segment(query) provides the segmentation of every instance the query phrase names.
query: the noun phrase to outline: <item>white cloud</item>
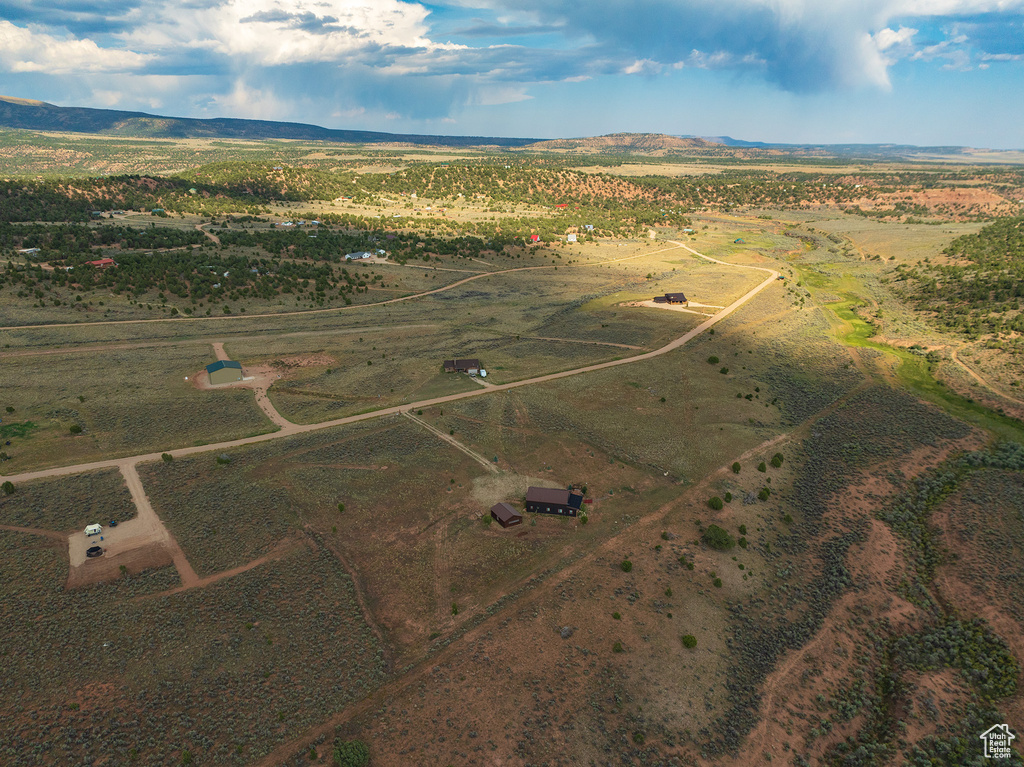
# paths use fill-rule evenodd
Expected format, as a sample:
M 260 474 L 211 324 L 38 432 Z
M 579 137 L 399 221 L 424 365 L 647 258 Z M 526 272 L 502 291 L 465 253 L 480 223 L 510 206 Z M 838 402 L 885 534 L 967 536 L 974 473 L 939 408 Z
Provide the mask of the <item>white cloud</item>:
M 12 72 L 41 72 L 51 74 L 59 74 L 109 72 L 123 72 L 141 69 L 151 57 L 123 49 L 102 48 L 90 39 L 61 39 L 38 29 L 19 27 L 7 21 L 0 20 L 0 67 Z
M 124 34 L 125 38 L 140 39 L 157 48 L 180 46 L 202 49 L 262 66 L 275 66 L 299 63 L 338 61 L 362 51 L 392 48 L 425 51 L 461 48 L 450 43 L 435 43 L 427 36 L 428 28 L 425 22 L 429 12 L 423 5 L 392 0 L 230 0 L 203 8 L 181 9 L 169 6 L 151 23 Z
M 911 28 L 900 26 L 897 32 L 887 27 L 882 29 L 873 36 L 874 43 L 879 51 L 887 51 L 894 48 L 903 48 L 912 45 L 912 39 L 918 30 Z
M 622 69 L 623 73 L 628 75 L 637 74 L 655 74 L 661 72 L 663 68 L 660 63 L 650 59 L 637 59 Z

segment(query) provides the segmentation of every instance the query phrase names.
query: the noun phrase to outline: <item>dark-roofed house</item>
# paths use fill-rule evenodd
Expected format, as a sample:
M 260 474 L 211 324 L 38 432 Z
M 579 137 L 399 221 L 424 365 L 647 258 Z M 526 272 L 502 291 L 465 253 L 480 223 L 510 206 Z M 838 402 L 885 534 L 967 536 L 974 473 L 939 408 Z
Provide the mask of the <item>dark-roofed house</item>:
M 576 517 L 579 511 L 583 500 L 583 495 L 573 493 L 568 490 L 536 487 L 530 486 L 526 495 L 526 510 L 535 513 L 555 514 Z
M 243 373 L 241 364 L 237 361 L 225 360 L 219 360 L 206 367 L 210 384 L 214 385 L 239 381 L 243 380 Z
M 521 524 L 523 519 L 522 514 L 508 503 L 498 503 L 492 507 L 490 511 L 492 518 L 498 522 L 504 528 Z
M 464 359 L 443 360 L 444 372 L 467 372 L 474 375 L 478 373 L 480 369 L 480 364 L 479 359 L 474 358 Z
M 667 303 L 672 304 L 679 304 L 686 305 L 688 304 L 688 300 L 684 293 L 678 292 L 674 293 L 666 293 L 664 297 Z

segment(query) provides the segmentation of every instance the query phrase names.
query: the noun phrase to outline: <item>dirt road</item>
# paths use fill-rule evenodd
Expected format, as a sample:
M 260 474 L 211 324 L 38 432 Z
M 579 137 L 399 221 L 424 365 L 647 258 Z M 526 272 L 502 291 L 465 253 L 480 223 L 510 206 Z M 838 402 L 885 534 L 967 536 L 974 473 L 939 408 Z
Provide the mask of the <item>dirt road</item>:
M 27 328 L 51 328 L 128 325 L 156 323 L 188 323 L 208 321 L 226 321 L 259 318 L 271 318 L 302 315 L 311 315 L 352 310 L 401 302 L 420 298 L 453 289 L 467 283 L 481 278 L 524 271 L 536 270 L 557 269 L 557 265 L 541 265 L 515 268 L 490 272 L 474 272 L 472 276 L 438 288 L 418 293 L 371 303 L 321 309 L 273 313 L 228 315 L 215 317 L 200 317 L 181 314 L 174 317 L 146 319 L 43 324 L 0 327 L 0 330 L 23 330 Z M 610 259 L 592 264 L 582 264 L 578 266 L 593 266 L 614 263 L 652 256 L 676 248 L 673 247 L 616 259 Z M 412 265 L 404 265 L 409 268 L 426 268 L 438 271 L 467 271 Z M 669 241 L 694 253 L 690 248 L 674 241 Z
M 146 494 L 137 471 L 136 462 L 131 459 L 126 459 L 119 466 L 140 518 L 150 525 L 156 535 L 170 551 L 174 564 L 180 575 L 183 586 L 194 586 L 201 580 L 188 561 L 176 540 L 157 515 Z
M 489 471 L 497 473 L 498 469 L 496 465 L 449 435 L 438 429 L 415 415 L 409 411 L 404 411 L 403 415 L 423 427 L 468 456 Z
M 234 448 L 383 417 L 501 391 L 511 390 L 525 386 L 554 381 L 569 377 L 644 361 L 663 355 L 681 347 L 730 315 L 776 281 L 779 273 L 771 268 L 732 264 L 706 256 L 681 243 L 671 242 L 700 258 L 732 268 L 761 271 L 770 274 L 767 278 L 728 306 L 675 340 L 654 351 L 565 371 L 391 407 L 314 424 L 294 424 L 287 422 L 279 431 L 225 442 L 167 450 L 175 458 L 214 451 L 224 451 Z M 125 465 L 157 461 L 161 459 L 160 451 L 128 458 L 103 460 L 0 477 L 0 481 L 7 480 L 17 483 L 47 477 L 68 475 Z M 537 269 L 547 267 L 526 267 L 517 271 Z
M 988 381 L 975 371 L 959 358 L 957 349 L 951 349 L 951 359 L 957 364 L 970 376 L 977 382 L 991 391 L 1004 398 L 1018 404 L 1024 404 L 1021 400 L 1015 398 L 1005 393 Z

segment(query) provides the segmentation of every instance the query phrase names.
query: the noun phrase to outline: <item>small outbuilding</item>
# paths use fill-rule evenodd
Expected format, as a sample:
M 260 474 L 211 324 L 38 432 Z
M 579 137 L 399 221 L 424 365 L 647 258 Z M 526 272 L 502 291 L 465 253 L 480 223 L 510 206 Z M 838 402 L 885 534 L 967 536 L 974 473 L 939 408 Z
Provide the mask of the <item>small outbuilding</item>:
M 241 364 L 239 362 L 230 360 L 219 360 L 206 367 L 210 384 L 214 385 L 234 382 L 243 380 L 243 373 Z
M 526 508 L 528 512 L 560 515 L 576 517 L 583 501 L 583 495 L 574 493 L 569 490 L 535 487 L 530 486 L 526 495 Z
M 98 524 L 91 524 L 87 525 L 84 531 L 87 537 L 102 534 L 102 526 Z
M 117 265 L 114 259 L 110 258 L 104 258 L 86 262 L 86 265 L 92 266 L 96 268 L 108 268 Z
M 509 504 L 503 502 L 493 506 L 490 511 L 491 517 L 499 523 L 504 528 L 521 524 L 523 520 L 522 514 Z
M 443 360 L 443 367 L 445 372 L 465 372 L 471 375 L 477 375 L 481 368 L 479 359 L 475 358 L 469 358 L 465 359 Z

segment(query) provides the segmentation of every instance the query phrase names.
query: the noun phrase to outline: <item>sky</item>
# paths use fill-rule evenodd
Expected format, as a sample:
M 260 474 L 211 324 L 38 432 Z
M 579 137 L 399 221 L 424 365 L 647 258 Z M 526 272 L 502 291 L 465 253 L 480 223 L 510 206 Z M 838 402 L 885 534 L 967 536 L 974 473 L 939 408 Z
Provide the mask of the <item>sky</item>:
M 554 138 L 637 132 L 716 136 L 780 143 L 888 143 L 1024 150 L 1024 0 L 450 0 L 432 3 L 383 0 L 0 0 L 0 94 L 70 106 L 109 108 L 188 117 L 240 117 L 310 123 L 327 127 L 406 133 Z

